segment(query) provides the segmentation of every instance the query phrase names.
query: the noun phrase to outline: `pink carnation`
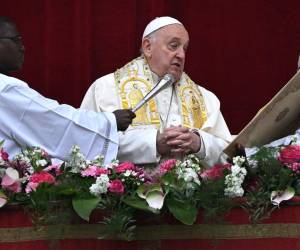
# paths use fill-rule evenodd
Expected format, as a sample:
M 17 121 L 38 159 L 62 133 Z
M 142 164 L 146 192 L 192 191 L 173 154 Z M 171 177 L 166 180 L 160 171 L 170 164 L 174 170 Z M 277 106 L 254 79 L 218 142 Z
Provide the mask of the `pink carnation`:
M 106 169 L 97 167 L 98 166 L 93 165 L 91 166 L 90 166 L 81 172 L 81 176 L 85 177 L 88 176 L 100 176 L 102 174 L 107 174 L 110 172 Z
M 296 145 L 292 145 L 285 147 L 282 151 L 281 149 L 280 155 L 278 158 L 279 161 L 284 164 L 291 164 L 296 162 L 300 162 L 300 146 Z
M 55 179 L 50 173 L 42 171 L 42 172 L 35 173 L 29 178 L 29 182 L 26 187 L 25 189 L 26 193 L 28 193 L 32 191 L 35 191 L 39 184 L 42 183 L 51 183 L 49 184 L 55 183 Z
M 122 173 L 126 171 L 127 170 L 135 170 L 135 167 L 133 163 L 129 162 L 125 162 L 121 164 L 116 167 L 115 168 L 116 173 Z
M 120 195 L 124 193 L 124 186 L 122 182 L 120 180 L 116 179 L 116 180 L 111 181 L 109 187 L 109 191 L 113 193 L 119 194 Z
M 294 162 L 296 163 L 288 164 L 287 167 L 289 168 L 293 171 L 297 173 L 300 173 L 300 163 L 298 162 Z
M 50 174 L 47 172 L 42 171 L 42 172 L 35 173 L 29 178 L 29 182 L 37 183 L 41 183 L 45 182 L 46 183 L 50 183 L 50 184 L 55 182 L 55 178 Z
M 231 167 L 231 165 L 229 164 L 216 164 L 216 165 L 211 168 L 210 168 L 206 170 L 200 174 L 201 178 L 205 179 L 214 180 L 219 178 L 223 176 L 223 173 L 225 169 L 230 169 Z
M 161 163 L 159 167 L 159 170 L 161 174 L 164 174 L 172 169 L 176 164 L 176 159 L 171 159 L 167 160 Z
M 0 156 L 4 161 L 8 161 L 9 156 L 8 153 L 3 150 L 3 148 L 1 148 L 0 152 Z

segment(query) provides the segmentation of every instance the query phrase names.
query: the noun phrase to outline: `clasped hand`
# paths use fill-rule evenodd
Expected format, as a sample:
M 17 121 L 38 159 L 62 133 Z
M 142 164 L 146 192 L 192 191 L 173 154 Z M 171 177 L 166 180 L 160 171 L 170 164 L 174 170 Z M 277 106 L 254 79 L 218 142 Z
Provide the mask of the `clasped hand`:
M 157 150 L 159 154 L 163 156 L 169 154 L 174 155 L 185 155 L 191 153 L 195 153 L 200 150 L 201 144 L 200 136 L 192 132 L 188 128 L 181 126 L 172 126 L 169 128 L 165 129 L 162 133 L 158 133 L 157 138 Z

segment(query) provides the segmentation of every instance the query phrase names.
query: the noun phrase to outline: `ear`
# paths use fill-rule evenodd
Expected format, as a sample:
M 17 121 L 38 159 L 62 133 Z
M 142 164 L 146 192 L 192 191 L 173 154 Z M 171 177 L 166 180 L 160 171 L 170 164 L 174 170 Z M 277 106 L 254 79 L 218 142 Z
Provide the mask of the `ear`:
M 151 42 L 149 38 L 144 38 L 146 39 L 143 39 L 142 43 L 142 47 L 144 55 L 148 58 L 151 58 L 152 52 L 152 46 Z

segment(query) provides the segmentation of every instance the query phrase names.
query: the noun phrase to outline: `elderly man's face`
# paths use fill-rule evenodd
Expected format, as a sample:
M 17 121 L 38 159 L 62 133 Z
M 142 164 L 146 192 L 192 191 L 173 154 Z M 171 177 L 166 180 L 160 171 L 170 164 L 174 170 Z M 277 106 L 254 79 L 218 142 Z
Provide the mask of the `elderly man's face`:
M 20 35 L 16 28 L 14 24 L 10 23 L 3 24 L 0 30 L 0 72 L 4 73 L 8 73 L 19 69 L 22 67 L 24 60 L 24 47 L 22 43 Z
M 164 27 L 156 31 L 153 38 L 147 40 L 150 41 L 143 41 L 143 50 L 152 71 L 157 74 L 161 77 L 167 73 L 171 73 L 177 82 L 180 78 L 184 69 L 185 60 L 185 56 L 188 46 L 189 41 L 189 37 L 187 32 L 183 26 L 178 24 L 173 24 Z

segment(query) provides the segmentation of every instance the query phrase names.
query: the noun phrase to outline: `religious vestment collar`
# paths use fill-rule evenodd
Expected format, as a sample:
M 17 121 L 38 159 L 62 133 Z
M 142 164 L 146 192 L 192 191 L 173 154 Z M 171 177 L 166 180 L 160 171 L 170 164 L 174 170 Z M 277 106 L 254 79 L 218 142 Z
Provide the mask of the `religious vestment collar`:
M 153 88 L 156 83 L 152 78 L 156 78 L 151 71 L 149 66 L 145 58 L 142 56 L 133 60 L 115 72 L 115 80 L 119 93 L 122 109 L 134 108 L 138 102 Z M 183 126 L 190 128 L 200 129 L 207 119 L 207 111 L 202 93 L 195 83 L 191 80 L 187 74 L 183 73 L 180 80 L 174 84 L 175 91 L 179 106 L 179 110 Z M 149 125 L 154 125 L 158 128 L 161 128 L 161 120 L 157 110 L 157 102 L 156 98 L 153 98 L 140 109 L 136 113 L 136 117 L 133 121 L 132 126 Z

